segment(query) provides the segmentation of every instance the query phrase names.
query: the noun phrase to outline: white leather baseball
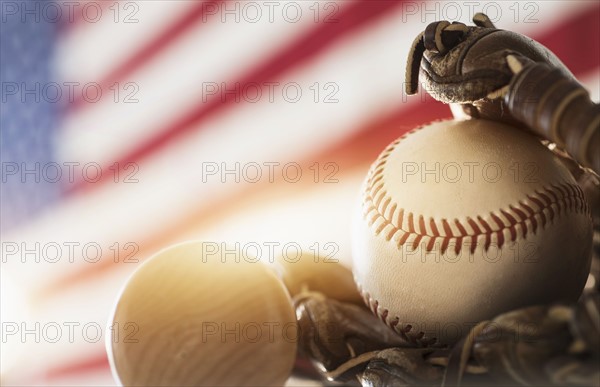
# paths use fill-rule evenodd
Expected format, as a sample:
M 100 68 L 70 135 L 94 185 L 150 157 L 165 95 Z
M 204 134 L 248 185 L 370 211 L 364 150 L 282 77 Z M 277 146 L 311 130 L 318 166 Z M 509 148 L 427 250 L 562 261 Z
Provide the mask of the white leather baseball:
M 384 322 L 407 340 L 424 345 L 451 344 L 478 322 L 519 307 L 558 301 L 573 302 L 580 296 L 589 271 L 592 236 L 591 217 L 583 193 L 562 163 L 535 138 L 510 126 L 485 120 L 445 121 L 432 123 L 401 137 L 387 147 L 371 167 L 363 187 L 362 201 L 355 220 L 353 242 L 353 274 L 366 303 Z

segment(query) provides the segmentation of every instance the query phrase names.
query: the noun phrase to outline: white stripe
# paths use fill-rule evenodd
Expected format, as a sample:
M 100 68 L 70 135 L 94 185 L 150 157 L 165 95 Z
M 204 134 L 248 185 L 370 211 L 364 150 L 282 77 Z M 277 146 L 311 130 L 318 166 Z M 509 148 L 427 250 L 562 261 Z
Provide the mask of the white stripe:
M 169 26 L 197 5 L 195 1 L 140 1 L 112 2 L 105 6 L 98 17 L 96 11 L 100 3 L 96 1 L 87 1 L 95 6 L 73 5 L 73 10 L 81 18 L 72 30 L 68 30 L 64 36 L 59 40 L 57 50 L 57 69 L 66 81 L 77 81 L 83 84 L 89 82 L 96 82 L 107 76 L 113 69 L 135 53 L 142 47 L 156 39 Z
M 291 2 L 302 6 L 302 16 L 298 22 L 288 22 L 280 14 L 271 24 L 266 18 L 264 22 L 252 23 L 243 20 L 239 23 L 223 22 L 219 18 L 217 22 L 197 24 L 166 49 L 155 59 L 120 84 L 119 102 L 114 104 L 115 90 L 102 90 L 107 97 L 68 118 L 64 126 L 59 143 L 61 153 L 66 160 L 73 161 L 93 160 L 102 163 L 111 161 L 157 133 L 165 127 L 208 99 L 207 93 L 203 91 L 203 86 L 215 83 L 232 82 L 295 40 L 299 36 L 316 26 L 310 9 L 312 2 Z M 125 99 L 129 94 L 140 102 L 126 104 Z M 233 89 L 235 84 L 227 84 L 226 89 Z M 340 9 L 350 2 L 341 2 Z M 132 82 L 128 87 L 125 82 Z

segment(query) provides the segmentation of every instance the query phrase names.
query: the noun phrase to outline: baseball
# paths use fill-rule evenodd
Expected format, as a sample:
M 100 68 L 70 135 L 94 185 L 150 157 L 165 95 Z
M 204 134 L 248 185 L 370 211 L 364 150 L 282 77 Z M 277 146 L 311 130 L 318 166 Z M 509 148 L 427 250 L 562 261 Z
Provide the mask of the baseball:
M 109 324 L 107 351 L 113 373 L 122 385 L 181 386 L 220 386 L 245 385 L 282 386 L 290 375 L 296 355 L 297 327 L 294 310 L 290 297 L 283 284 L 270 269 L 260 262 L 250 263 L 243 260 L 236 262 L 236 254 L 231 250 L 207 251 L 201 242 L 189 242 L 170 247 L 158 253 L 142 265 L 129 279 L 121 293 Z
M 329 298 L 339 301 L 362 305 L 363 303 L 361 296 L 357 290 L 353 279 L 351 271 L 340 263 L 333 261 L 327 257 L 315 256 L 311 254 L 304 254 L 294 261 L 289 261 L 280 257 L 276 262 L 277 271 L 290 294 L 294 298 L 306 291 L 318 292 Z
M 569 172 L 553 154 L 534 137 L 508 125 L 484 120 L 434 122 L 401 137 L 388 146 L 370 168 L 362 190 L 361 200 L 354 224 L 353 249 L 353 274 L 365 302 L 386 324 L 407 340 L 420 345 L 451 344 L 467 333 L 478 322 L 519 307 L 550 302 L 573 302 L 577 300 L 585 284 L 591 263 L 592 222 L 588 207 L 581 190 Z

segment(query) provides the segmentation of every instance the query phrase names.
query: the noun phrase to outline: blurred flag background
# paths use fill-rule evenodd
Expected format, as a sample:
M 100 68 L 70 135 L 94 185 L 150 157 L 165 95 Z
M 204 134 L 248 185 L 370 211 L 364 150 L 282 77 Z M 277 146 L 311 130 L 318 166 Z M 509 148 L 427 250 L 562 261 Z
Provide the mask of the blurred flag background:
M 8 385 L 113 385 L 104 347 L 109 312 L 124 281 L 147 257 L 170 244 L 191 239 L 242 244 L 266 261 L 276 255 L 315 252 L 349 263 L 350 223 L 360 183 L 370 164 L 386 144 L 420 123 L 451 116 L 449 108 L 421 94 L 407 98 L 403 91 L 405 59 L 413 39 L 428 23 L 442 19 L 471 23 L 472 14 L 483 11 L 501 28 L 526 34 L 554 51 L 598 101 L 600 90 L 600 7 L 597 1 L 480 2 L 428 1 L 64 1 L 2 1 L 1 6 L 1 48 L 2 266 L 2 383 Z

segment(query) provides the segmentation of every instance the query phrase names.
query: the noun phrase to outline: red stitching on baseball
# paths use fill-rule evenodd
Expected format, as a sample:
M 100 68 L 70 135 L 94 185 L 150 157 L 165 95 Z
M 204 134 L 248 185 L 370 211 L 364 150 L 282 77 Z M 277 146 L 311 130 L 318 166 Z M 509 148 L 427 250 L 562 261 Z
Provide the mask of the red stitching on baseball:
M 458 219 L 455 219 L 455 224 L 457 227 L 461 235 L 467 235 L 467 232 L 463 225 L 462 225 Z
M 441 239 L 441 254 L 446 253 L 451 239 L 456 241 L 454 250 L 457 255 L 461 252 L 464 240 L 470 241 L 470 252 L 475 253 L 478 237 L 485 237 L 484 250 L 488 250 L 492 243 L 492 236 L 495 235 L 497 247 L 501 248 L 507 240 L 513 242 L 519 237 L 519 228 L 522 237 L 526 238 L 529 231 L 535 235 L 538 229 L 538 221 L 544 227 L 556 217 L 568 211 L 578 213 L 584 212 L 590 215 L 588 206 L 585 201 L 583 191 L 577 186 L 569 183 L 553 184 L 536 190 L 531 194 L 526 195 L 527 200 L 538 208 L 533 208 L 523 200 L 508 206 L 508 208 L 489 212 L 488 216 L 493 221 L 494 227 L 480 215 L 475 218 L 467 217 L 466 222 L 459 219 L 453 219 L 454 231 L 447 219 L 437 220 L 431 217 L 427 221 L 422 214 L 407 212 L 405 220 L 405 210 L 392 200 L 385 188 L 383 173 L 386 160 L 394 148 L 400 141 L 398 140 L 386 149 L 376 164 L 377 168 L 367 179 L 365 190 L 365 206 L 368 210 L 363 214 L 369 221 L 369 227 L 380 221 L 375 230 L 376 236 L 387 229 L 384 237 L 388 241 L 397 236 L 397 248 L 403 246 L 412 235 L 414 239 L 410 242 L 413 249 L 419 246 L 422 241 L 426 242 L 425 247 L 427 252 L 432 251 L 438 239 Z M 394 220 L 396 209 L 398 213 Z M 391 210 L 386 214 L 389 206 Z M 471 231 L 466 228 L 467 224 Z
M 426 229 L 424 219 L 422 215 L 420 215 L 419 218 L 419 227 L 420 231 L 422 234 L 426 234 Z
M 364 290 L 360 284 L 355 278 L 358 289 L 367 307 L 384 323 L 402 337 L 406 341 L 414 345 L 425 347 L 434 345 L 437 341 L 437 338 L 425 338 L 425 333 L 421 331 L 412 333 L 413 326 L 409 324 L 402 326 L 399 316 L 394 316 L 394 318 L 390 320 L 388 319 L 390 315 L 388 309 L 380 306 L 379 301 L 371 297 L 370 293 Z
M 401 228 L 401 227 L 403 223 L 404 213 L 404 209 L 402 208 L 400 208 L 399 215 L 398 214 L 398 219 L 397 223 L 399 227 L 397 228 Z
M 408 217 L 408 232 L 414 234 L 416 233 L 414 227 L 413 220 L 413 216 L 412 212 L 409 212 Z
M 517 208 L 512 205 L 509 205 L 509 207 L 520 219 L 520 221 L 524 221 L 527 219 L 527 215 L 524 212 Z
M 434 220 L 431 217 L 430 222 L 430 227 L 432 231 L 432 234 L 436 237 L 440 236 L 440 235 Z
M 432 237 L 426 247 L 426 251 L 432 251 L 434 246 L 435 246 L 435 242 L 437 238 L 438 237 Z
M 453 234 L 451 229 L 446 219 L 442 219 L 442 224 L 444 231 L 446 235 L 445 236 L 449 237 L 453 237 Z

